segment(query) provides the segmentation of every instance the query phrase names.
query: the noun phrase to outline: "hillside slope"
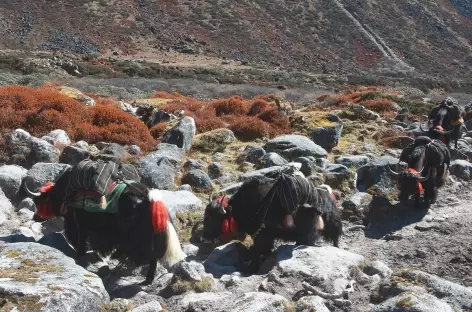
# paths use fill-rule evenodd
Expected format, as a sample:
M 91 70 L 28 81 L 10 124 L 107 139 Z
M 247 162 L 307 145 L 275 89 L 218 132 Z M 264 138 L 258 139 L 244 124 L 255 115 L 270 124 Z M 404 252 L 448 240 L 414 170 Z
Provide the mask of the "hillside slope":
M 472 66 L 472 2 L 464 0 L 396 0 L 305 0 L 301 1 L 279 0 L 242 0 L 238 1 L 222 0 L 187 1 L 183 0 L 119 0 L 76 1 L 66 0 L 52 1 L 4 0 L 0 2 L 0 49 L 42 50 L 59 49 L 80 53 L 116 51 L 121 54 L 173 50 L 185 53 L 206 55 L 232 59 L 262 66 L 304 69 L 327 73 L 353 73 L 361 71 L 406 72 L 413 70 L 424 74 L 441 76 L 448 75 L 468 77 Z

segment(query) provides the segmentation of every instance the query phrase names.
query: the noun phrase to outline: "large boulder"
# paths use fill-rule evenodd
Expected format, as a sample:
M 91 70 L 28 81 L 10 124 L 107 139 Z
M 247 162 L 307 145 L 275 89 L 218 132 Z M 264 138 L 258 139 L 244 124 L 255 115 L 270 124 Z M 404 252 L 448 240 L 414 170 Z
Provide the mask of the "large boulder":
M 189 184 L 193 189 L 202 190 L 211 190 L 213 189 L 213 185 L 211 179 L 208 175 L 207 173 L 200 169 L 194 169 L 185 173 L 180 181 L 184 184 Z
M 15 165 L 6 165 L 0 167 L 0 187 L 3 191 L 6 197 L 12 200 L 16 198 L 20 190 L 23 179 L 27 176 L 27 170 L 19 166 Z
M 451 306 L 435 297 L 431 295 L 425 293 L 417 292 L 410 292 L 408 293 L 404 293 L 397 296 L 389 299 L 377 306 L 371 311 L 376 312 L 388 312 L 397 311 L 420 312 L 430 312 L 434 311 L 449 312 L 454 312 Z
M 163 200 L 172 218 L 174 218 L 177 212 L 189 212 L 195 210 L 202 209 L 203 205 L 202 201 L 191 192 L 183 190 L 172 192 L 174 191 L 161 190 L 162 194 Z
M 258 169 L 266 168 L 274 166 L 280 166 L 284 165 L 288 163 L 288 161 L 278 154 L 273 152 L 272 152 L 264 154 L 258 161 L 257 166 Z
M 299 157 L 307 156 L 320 157 L 327 157 L 327 151 L 320 146 L 316 144 L 308 138 L 304 136 L 300 135 L 285 135 L 273 139 L 267 142 L 264 146 L 264 150 L 267 152 L 275 152 L 279 154 L 288 160 L 291 161 Z
M 472 176 L 472 163 L 471 163 L 466 160 L 455 160 L 451 163 L 450 170 L 451 174 L 459 178 L 467 181 L 471 180 Z
M 369 163 L 370 159 L 368 156 L 358 155 L 354 155 L 356 156 L 342 156 L 335 159 L 335 163 L 345 165 L 343 166 L 349 167 L 353 167 L 357 169 Z
M 357 170 L 357 182 L 356 180 L 358 190 L 362 192 L 366 192 L 370 189 L 374 187 L 377 194 L 381 194 L 386 195 L 392 193 L 396 193 L 396 181 L 394 176 L 390 173 L 389 166 L 394 170 L 396 170 L 396 165 L 399 160 L 390 156 L 383 156 L 374 159 L 367 164 L 363 166 Z
M 15 243 L 11 244 L 1 245 L 0 252 L 0 293 L 2 294 L 3 308 L 9 307 L 5 311 L 62 311 L 79 312 L 98 311 L 105 305 L 109 303 L 109 297 L 100 278 L 75 264 L 75 261 L 55 249 L 35 243 Z
M 30 191 L 37 192 L 39 188 L 43 186 L 48 181 L 54 182 L 60 177 L 62 173 L 72 167 L 66 164 L 52 163 L 42 163 L 42 162 L 34 165 L 28 172 L 24 182 Z
M 327 151 L 330 152 L 333 148 L 337 146 L 343 129 L 343 124 L 340 123 L 333 126 L 323 127 L 318 127 L 312 130 L 311 136 L 313 141 Z
M 9 199 L 5 196 L 4 192 L 0 189 L 0 225 L 4 224 L 9 218 L 9 217 L 13 212 L 13 207 Z
M 29 163 L 34 164 L 39 162 L 50 163 L 57 163 L 59 160 L 60 151 L 56 147 L 44 140 L 33 137 L 29 138 L 29 147 L 31 151 L 29 158 Z
M 348 169 L 346 166 L 338 164 L 333 164 L 328 166 L 323 173 L 325 182 L 327 184 L 334 188 L 345 190 L 355 186 L 355 179 L 356 173 Z
M 46 135 L 48 137 L 53 139 L 51 140 L 53 140 L 51 144 L 56 145 L 64 145 L 62 146 L 70 145 L 71 143 L 71 141 L 68 135 L 64 130 L 58 129 L 52 131 Z
M 246 162 L 252 163 L 257 165 L 259 162 L 261 157 L 263 157 L 266 153 L 266 152 L 262 147 L 258 146 L 246 146 L 245 150 L 244 150 L 243 154 L 239 155 L 238 160 L 239 163 Z
M 240 257 L 238 245 L 233 242 L 216 247 L 210 254 L 205 261 L 204 264 L 206 271 L 207 272 L 212 274 L 216 277 L 220 277 L 225 274 L 230 274 L 237 271 L 237 266 Z
M 91 154 L 88 150 L 84 149 L 71 145 L 69 145 L 64 148 L 60 156 L 59 161 L 62 163 L 68 164 L 72 166 L 76 165 L 83 160 L 87 159 L 89 158 Z
M 196 133 L 196 127 L 194 119 L 191 117 L 185 116 L 173 127 L 169 130 L 163 135 L 163 142 L 176 145 L 177 147 L 181 148 L 186 151 L 190 150 L 192 146 L 192 142 L 194 137 Z
M 175 169 L 171 162 L 166 158 L 159 158 L 151 154 L 147 156 L 140 159 L 139 169 L 139 173 L 141 177 L 141 181 L 149 187 L 164 190 L 171 190 L 175 188 Z
M 106 146 L 106 147 L 102 149 L 101 153 L 103 154 L 116 156 L 120 158 L 130 156 L 130 154 L 126 151 L 125 147 L 119 144 L 115 143 L 111 143 Z
M 162 158 L 165 158 L 170 162 L 175 165 L 182 162 L 184 158 L 185 154 L 185 150 L 173 144 L 164 143 L 160 143 L 157 147 L 157 150 L 147 155 L 146 158 L 150 158 L 156 160 L 156 161 Z
M 227 146 L 234 142 L 235 142 L 236 138 L 233 132 L 229 129 L 221 128 L 222 129 L 217 129 L 206 132 L 195 136 L 194 141 L 193 148 L 199 150 L 206 152 L 220 152 L 224 150 Z

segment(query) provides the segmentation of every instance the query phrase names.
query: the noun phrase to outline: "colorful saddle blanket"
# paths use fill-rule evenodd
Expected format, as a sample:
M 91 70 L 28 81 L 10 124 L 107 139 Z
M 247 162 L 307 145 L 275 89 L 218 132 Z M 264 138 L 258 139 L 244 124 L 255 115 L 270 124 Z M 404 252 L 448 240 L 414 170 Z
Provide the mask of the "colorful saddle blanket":
M 100 201 L 102 194 L 92 190 L 81 190 L 75 191 L 67 202 L 67 206 L 70 208 L 79 209 L 83 209 L 89 212 L 112 213 L 113 214 L 119 212 L 119 199 L 128 186 L 137 182 L 135 181 L 124 181 L 117 184 L 111 184 L 109 190 L 106 195 L 107 204 L 104 209 L 101 208 Z

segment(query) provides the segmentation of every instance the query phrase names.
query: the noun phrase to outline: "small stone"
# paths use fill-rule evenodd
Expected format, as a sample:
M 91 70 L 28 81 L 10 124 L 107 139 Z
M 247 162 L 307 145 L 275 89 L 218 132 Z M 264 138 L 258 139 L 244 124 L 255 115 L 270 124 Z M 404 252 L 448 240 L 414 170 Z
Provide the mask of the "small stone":
M 388 234 L 383 237 L 384 240 L 389 241 L 398 241 L 403 239 L 403 236 L 401 234 L 397 233 L 398 234 Z
M 423 259 L 427 257 L 427 252 L 423 250 L 419 249 L 416 249 L 416 256 Z

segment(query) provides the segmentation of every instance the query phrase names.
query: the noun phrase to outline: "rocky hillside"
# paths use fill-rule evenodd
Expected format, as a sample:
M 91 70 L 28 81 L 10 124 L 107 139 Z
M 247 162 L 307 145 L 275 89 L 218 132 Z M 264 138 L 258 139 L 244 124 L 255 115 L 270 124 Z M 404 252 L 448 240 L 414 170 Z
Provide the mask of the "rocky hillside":
M 241 2 L 208 0 L 200 1 L 118 1 L 114 0 L 74 1 L 65 0 L 52 2 L 19 0 L 5 0 L 0 3 L 0 48 L 27 50 L 61 50 L 76 53 L 104 53 L 122 55 L 140 53 L 150 59 L 155 58 L 164 63 L 169 58 L 163 55 L 170 51 L 199 56 L 211 56 L 258 66 L 308 70 L 323 73 L 353 73 L 376 70 L 384 73 L 413 71 L 430 75 L 441 76 L 468 77 L 472 64 L 471 34 L 472 26 L 472 4 L 468 1 L 451 0 L 437 1 L 380 0 L 374 1 L 321 0 L 296 2 L 283 0 L 279 1 L 247 1 Z
M 472 132 L 468 131 L 452 151 L 451 176 L 440 192 L 439 201 L 428 210 L 401 205 L 397 200 L 396 182 L 388 169 L 396 164 L 401 150 L 423 133 L 419 126 L 423 115 L 437 103 L 418 98 L 418 93 L 410 89 L 400 91 L 377 88 L 359 88 L 340 95 L 327 94 L 313 100 L 314 104 L 299 109 L 277 96 L 261 96 L 250 99 L 235 97 L 204 102 L 176 94 L 156 92 L 153 97 L 128 103 L 98 96 L 55 84 L 50 84 L 38 89 L 14 86 L 0 88 L 0 107 L 12 114 L 4 114 L 1 125 L 0 204 L 0 311 L 186 311 L 237 311 L 244 312 L 287 311 L 378 312 L 401 311 L 472 311 L 471 247 L 472 221 L 470 214 L 472 167 Z M 63 234 L 63 223 L 61 218 L 40 223 L 32 221 L 35 204 L 25 194 L 24 185 L 35 192 L 47 181 L 55 180 L 67 168 L 86 158 L 100 153 L 114 155 L 136 166 L 142 182 L 163 192 L 163 200 L 175 222 L 187 259 L 169 270 L 159 265 L 155 280 L 149 287 L 141 285 L 148 266 L 136 267 L 125 259 L 107 259 L 90 252 L 74 263 L 75 251 L 67 242 Z M 238 258 L 252 240 L 242 233 L 228 241 L 210 244 L 201 242 L 201 222 L 208 195 L 214 191 L 232 193 L 248 178 L 276 170 L 289 162 L 300 162 L 302 174 L 316 184 L 326 183 L 334 189 L 343 218 L 343 232 L 339 249 L 319 241 L 315 247 L 294 246 L 292 242 L 277 242 L 271 256 L 263 260 L 259 274 L 248 275 L 238 271 Z M 466 127 L 472 129 L 471 118 L 467 118 Z

